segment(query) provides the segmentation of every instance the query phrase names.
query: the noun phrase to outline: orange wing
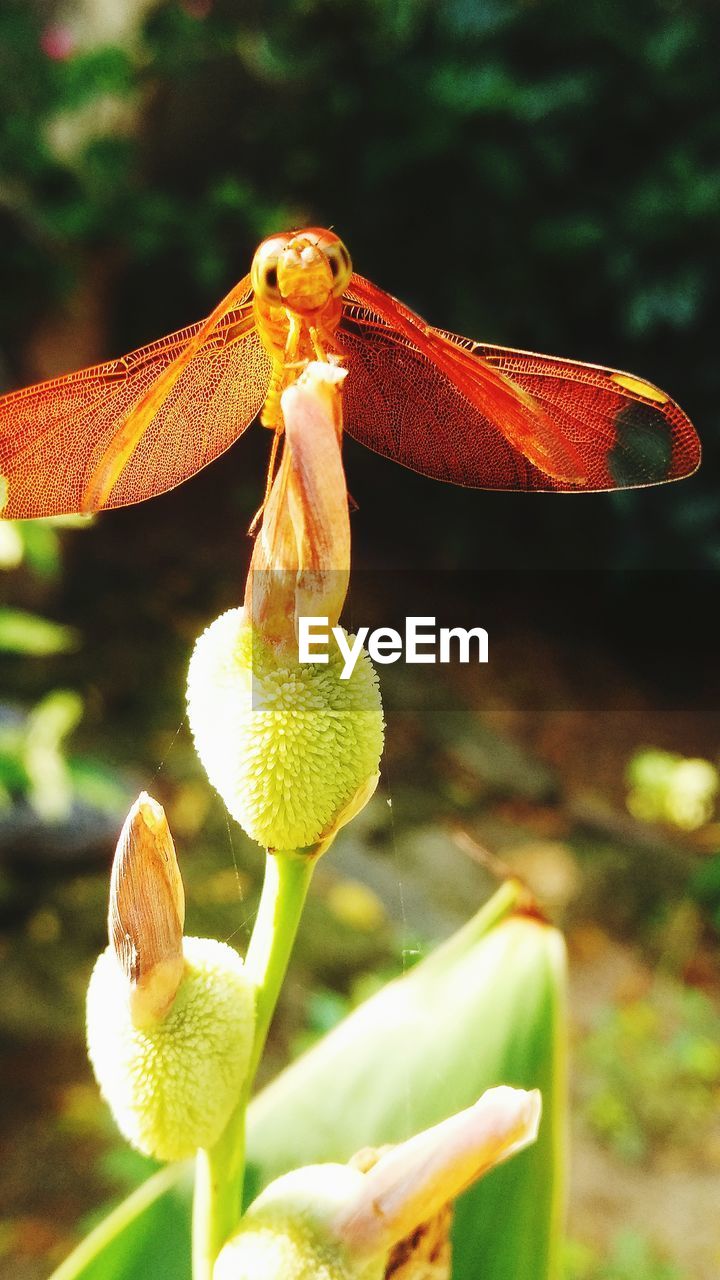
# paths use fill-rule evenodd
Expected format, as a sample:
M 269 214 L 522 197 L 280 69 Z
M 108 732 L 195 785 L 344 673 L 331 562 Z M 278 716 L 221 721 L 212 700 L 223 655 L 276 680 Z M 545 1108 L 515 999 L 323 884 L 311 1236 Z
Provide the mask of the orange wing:
M 340 336 L 349 357 L 350 374 L 346 386 L 346 430 L 363 444 L 422 474 L 469 487 L 508 490 L 588 491 L 643 486 L 681 478 L 694 472 L 700 461 L 700 445 L 694 428 L 680 408 L 662 392 L 643 380 L 610 369 L 478 343 L 428 326 L 405 306 L 356 275 L 345 295 L 344 316 Z
M 238 284 L 208 318 L 123 357 L 0 397 L 0 485 L 7 493 L 3 516 L 20 518 L 44 516 L 132 504 L 177 486 L 226 450 L 256 416 L 267 393 L 270 365 L 254 327 L 250 285 L 248 276 Z

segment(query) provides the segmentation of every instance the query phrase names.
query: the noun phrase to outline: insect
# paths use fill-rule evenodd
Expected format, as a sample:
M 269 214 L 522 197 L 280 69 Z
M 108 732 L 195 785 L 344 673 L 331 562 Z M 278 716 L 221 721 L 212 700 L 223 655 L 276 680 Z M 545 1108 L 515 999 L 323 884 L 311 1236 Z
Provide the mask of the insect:
M 641 486 L 683 478 L 698 467 L 701 446 L 691 422 L 669 396 L 643 379 L 606 368 L 480 343 L 431 327 L 395 298 L 353 272 L 348 250 L 333 231 L 314 228 L 270 236 L 257 249 L 250 274 L 235 285 L 206 319 L 119 358 L 0 397 L 0 508 L 5 516 L 23 518 L 108 508 L 138 502 L 175 487 L 224 452 L 257 416 L 279 436 L 282 431 L 281 393 L 309 359 L 341 359 L 349 369 L 344 399 L 346 432 L 373 450 L 423 474 L 460 485 L 489 489 L 586 491 Z

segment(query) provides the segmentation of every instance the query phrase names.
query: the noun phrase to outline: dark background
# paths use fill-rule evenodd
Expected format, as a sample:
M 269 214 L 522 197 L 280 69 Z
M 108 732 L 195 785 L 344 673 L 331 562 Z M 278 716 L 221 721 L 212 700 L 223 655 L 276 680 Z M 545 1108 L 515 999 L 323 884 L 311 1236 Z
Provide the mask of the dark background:
M 618 496 L 539 500 L 449 491 L 349 449 L 350 486 L 361 505 L 373 503 L 359 536 L 416 560 L 517 562 L 629 565 L 715 565 L 720 551 L 715 473 L 718 450 L 718 238 L 720 121 L 713 50 L 720 39 L 720 12 L 714 4 L 552 0 L 535 4 L 488 0 L 265 3 L 84 4 L 67 17 L 68 8 L 8 0 L 0 17 L 1 332 L 7 386 L 98 356 L 120 353 L 207 313 L 233 280 L 245 275 L 256 243 L 268 232 L 292 225 L 333 225 L 348 243 L 357 268 L 434 322 L 478 338 L 627 368 L 666 387 L 697 423 L 706 453 L 702 474 L 674 488 Z M 206 492 L 258 478 L 245 444 Z M 39 340 L 54 306 L 66 310 L 55 351 Z

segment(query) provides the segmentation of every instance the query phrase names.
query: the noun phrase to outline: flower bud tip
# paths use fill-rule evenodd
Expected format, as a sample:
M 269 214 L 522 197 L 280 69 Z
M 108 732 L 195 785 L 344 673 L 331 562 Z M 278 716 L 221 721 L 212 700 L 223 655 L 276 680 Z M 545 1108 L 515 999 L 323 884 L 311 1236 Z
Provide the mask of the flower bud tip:
M 119 839 L 112 867 L 108 922 L 110 945 L 127 982 L 131 1018 L 138 1027 L 151 1024 L 165 1016 L 175 996 L 184 971 L 183 944 L 184 892 L 172 838 L 162 806 L 143 791 L 130 810 Z
M 383 1248 L 388 1249 L 411 1234 L 420 1224 L 429 1221 L 487 1171 L 536 1140 L 541 1112 L 541 1094 L 536 1090 L 528 1092 L 504 1086 L 488 1091 L 472 1106 L 383 1154 L 366 1176 L 360 1193 L 353 1204 L 346 1206 L 335 1220 L 334 1229 L 352 1253 L 371 1256 Z

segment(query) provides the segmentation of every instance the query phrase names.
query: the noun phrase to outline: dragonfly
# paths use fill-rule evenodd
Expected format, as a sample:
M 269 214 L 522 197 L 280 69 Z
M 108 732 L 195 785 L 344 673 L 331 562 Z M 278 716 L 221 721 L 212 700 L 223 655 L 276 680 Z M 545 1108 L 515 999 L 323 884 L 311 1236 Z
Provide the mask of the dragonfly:
M 355 272 L 347 248 L 333 230 L 311 228 L 268 236 L 256 250 L 249 274 L 235 284 L 207 318 L 123 356 L 0 397 L 0 509 L 5 518 L 26 518 L 95 511 L 136 503 L 176 487 L 222 454 L 257 417 L 275 432 L 275 444 L 282 435 L 282 393 L 311 359 L 340 361 L 348 370 L 344 393 L 345 431 L 364 446 L 423 475 L 463 486 L 495 490 L 586 492 L 652 485 L 689 476 L 700 463 L 700 443 L 689 418 L 666 393 L 642 378 L 605 367 L 477 342 L 430 325 L 401 302 Z

